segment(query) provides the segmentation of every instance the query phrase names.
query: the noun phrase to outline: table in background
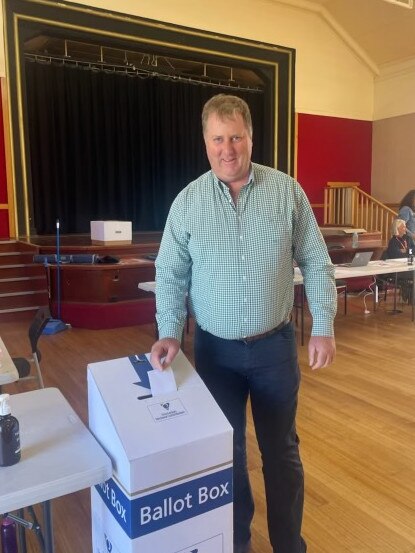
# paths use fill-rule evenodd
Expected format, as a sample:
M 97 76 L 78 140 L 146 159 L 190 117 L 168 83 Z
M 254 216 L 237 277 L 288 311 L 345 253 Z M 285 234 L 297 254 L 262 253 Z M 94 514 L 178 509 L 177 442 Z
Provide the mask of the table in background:
M 52 521 L 50 500 L 103 482 L 112 476 L 111 460 L 79 418 L 59 390 L 55 388 L 46 388 L 10 396 L 11 413 L 19 420 L 22 455 L 20 462 L 10 467 L 2 467 L 0 471 L 0 513 L 6 513 L 43 502 L 45 553 L 54 552 Z
M 0 339 L 0 386 L 6 384 L 17 381 L 19 378 L 19 374 L 1 338 Z
M 393 273 L 397 276 L 399 272 L 415 271 L 415 265 L 408 265 L 407 258 L 395 259 L 383 261 L 382 260 L 372 261 L 363 267 L 347 267 L 339 265 L 335 265 L 335 280 L 344 280 L 352 278 L 373 276 L 377 275 Z M 293 280 L 295 286 L 301 286 L 300 298 L 301 303 L 296 307 L 300 307 L 301 327 L 301 345 L 304 345 L 304 306 L 305 298 L 303 282 L 303 277 L 299 268 L 295 266 Z M 138 284 L 139 289 L 155 294 L 155 281 L 149 282 L 142 282 Z M 415 278 L 413 278 L 412 303 L 412 323 L 415 319 Z M 396 287 L 395 289 L 395 304 L 396 302 Z

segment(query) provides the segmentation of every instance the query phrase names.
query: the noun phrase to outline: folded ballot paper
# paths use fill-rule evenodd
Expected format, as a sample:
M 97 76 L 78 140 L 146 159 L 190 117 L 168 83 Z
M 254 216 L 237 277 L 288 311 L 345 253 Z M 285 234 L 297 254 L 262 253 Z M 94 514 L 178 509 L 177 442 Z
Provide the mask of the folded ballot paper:
M 233 545 L 232 514 L 233 491 L 232 486 L 232 428 L 201 379 L 180 350 L 170 369 L 159 371 L 151 367 L 148 353 L 88 365 L 88 389 L 89 427 L 113 461 L 113 478 L 93 488 L 91 492 L 92 508 L 93 553 L 134 553 L 231 553 Z

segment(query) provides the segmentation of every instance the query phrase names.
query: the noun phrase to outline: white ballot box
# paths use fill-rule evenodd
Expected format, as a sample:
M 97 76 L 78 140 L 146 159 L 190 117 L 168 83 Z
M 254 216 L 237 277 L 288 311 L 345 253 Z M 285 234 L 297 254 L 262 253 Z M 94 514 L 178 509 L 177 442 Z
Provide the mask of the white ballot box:
M 127 221 L 108 220 L 104 221 L 90 221 L 91 239 L 91 243 L 99 245 L 114 245 L 131 244 L 132 240 L 132 221 Z
M 89 428 L 111 458 L 113 465 L 113 478 L 92 489 L 93 553 L 233 553 L 232 501 L 232 428 L 204 384 L 181 351 L 172 364 L 176 383 L 169 393 L 161 385 L 162 395 L 152 395 L 148 373 L 153 371 L 146 354 L 90 364 L 88 369 Z

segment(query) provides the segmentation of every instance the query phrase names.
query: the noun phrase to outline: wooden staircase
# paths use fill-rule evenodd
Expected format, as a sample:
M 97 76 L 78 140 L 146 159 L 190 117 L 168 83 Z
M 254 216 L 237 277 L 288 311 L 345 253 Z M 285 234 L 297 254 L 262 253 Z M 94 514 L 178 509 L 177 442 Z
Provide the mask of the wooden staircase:
M 389 241 L 392 221 L 397 217 L 397 212 L 377 200 L 365 192 L 359 189 L 359 183 L 355 182 L 328 182 L 327 186 L 324 190 L 324 225 L 328 226 L 332 225 L 337 226 L 348 226 L 356 228 L 363 228 L 369 232 L 377 231 L 381 233 L 382 239 L 386 245 Z
M 2 321 L 26 318 L 31 319 L 39 306 L 48 306 L 49 300 L 46 272 L 44 266 L 33 263 L 33 255 L 38 253 L 38 247 L 14 240 L 0 241 L 0 320 Z

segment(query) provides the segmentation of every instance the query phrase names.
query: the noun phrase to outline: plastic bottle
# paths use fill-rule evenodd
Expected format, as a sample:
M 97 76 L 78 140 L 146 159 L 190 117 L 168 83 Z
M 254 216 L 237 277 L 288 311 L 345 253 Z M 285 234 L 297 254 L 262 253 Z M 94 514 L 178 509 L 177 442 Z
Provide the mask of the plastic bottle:
M 352 239 L 352 248 L 356 248 L 358 247 L 359 237 L 358 239 L 358 234 L 357 232 L 353 232 Z
M 16 528 L 16 524 L 10 517 L 6 517 L 2 519 L 0 532 L 1 536 L 1 553 L 18 553 L 17 537 Z
M 21 455 L 19 423 L 17 419 L 11 413 L 9 402 L 9 394 L 0 394 L 0 466 L 8 466 L 16 464 L 20 459 Z

